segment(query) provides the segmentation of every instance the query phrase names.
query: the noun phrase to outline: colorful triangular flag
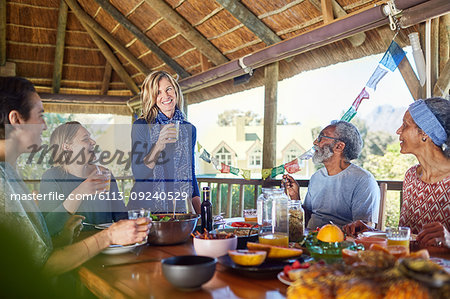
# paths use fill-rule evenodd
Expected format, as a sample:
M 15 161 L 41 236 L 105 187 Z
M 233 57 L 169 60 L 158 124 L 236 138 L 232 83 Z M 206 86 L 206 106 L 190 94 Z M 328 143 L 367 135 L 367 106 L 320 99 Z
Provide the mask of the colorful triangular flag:
M 221 170 L 220 168 L 221 173 L 230 173 L 230 166 L 227 165 L 223 163 L 221 163 Z
M 211 157 L 211 162 L 218 171 L 219 169 L 219 164 L 220 166 L 219 161 L 219 160 L 215 157 Z
M 369 79 L 367 83 L 366 82 L 366 86 L 373 89 L 374 90 L 376 90 L 376 87 L 380 80 L 386 75 L 388 71 L 378 65 L 376 69 Z
M 243 176 L 245 180 L 250 180 L 251 176 L 251 171 L 249 170 L 243 169 L 240 171 L 242 171 L 241 175 Z
M 262 179 L 264 179 L 264 180 L 268 177 L 270 176 L 272 169 L 262 169 L 261 173 L 262 175 Z
M 200 154 L 200 158 L 204 160 L 205 162 L 210 163 L 211 163 L 211 156 L 204 148 L 203 151 L 201 155 Z
M 284 174 L 285 168 L 284 169 L 284 164 L 279 166 L 278 166 L 272 169 L 271 176 L 273 178 L 280 174 Z
M 363 99 L 369 99 L 369 94 L 364 87 L 362 90 L 355 100 L 352 105 L 355 109 L 357 111 Z
M 406 54 L 400 46 L 394 41 L 392 41 L 388 49 L 381 60 L 380 63 L 391 71 L 394 71 L 397 67 L 398 65 L 405 56 Z
M 291 174 L 294 173 L 298 172 L 300 169 L 300 167 L 298 163 L 298 159 L 296 159 L 292 161 L 288 163 L 287 163 L 284 165 L 287 172 Z
M 235 175 L 239 175 L 239 170 L 240 172 L 239 168 L 234 167 L 230 166 L 230 173 L 234 174 Z

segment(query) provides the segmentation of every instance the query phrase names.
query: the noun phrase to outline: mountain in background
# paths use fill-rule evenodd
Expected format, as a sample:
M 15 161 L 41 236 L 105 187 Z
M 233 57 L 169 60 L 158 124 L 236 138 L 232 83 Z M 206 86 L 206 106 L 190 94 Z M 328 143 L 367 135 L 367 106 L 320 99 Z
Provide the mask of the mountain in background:
M 408 107 L 394 107 L 390 105 L 382 105 L 374 109 L 371 113 L 364 117 L 366 124 L 370 131 L 384 131 L 389 133 L 395 135 L 396 130 L 401 126 L 404 114 Z

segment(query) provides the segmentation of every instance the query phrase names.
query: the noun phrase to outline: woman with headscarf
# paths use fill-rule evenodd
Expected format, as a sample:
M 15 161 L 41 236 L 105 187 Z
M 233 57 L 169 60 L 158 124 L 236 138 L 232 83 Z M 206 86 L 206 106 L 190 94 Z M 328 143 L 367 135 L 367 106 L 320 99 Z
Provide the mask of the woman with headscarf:
M 403 123 L 397 131 L 399 137 L 402 154 L 414 154 L 420 163 L 412 167 L 406 172 L 403 184 L 403 202 L 401 207 L 399 225 L 410 227 L 412 233 L 418 234 L 417 240 L 421 246 L 437 246 L 450 248 L 450 134 L 450 101 L 440 98 L 431 98 L 424 100 L 418 100 L 410 105 L 403 118 Z M 368 228 L 362 223 L 353 223 L 344 228 L 349 234 L 361 229 L 365 230 Z

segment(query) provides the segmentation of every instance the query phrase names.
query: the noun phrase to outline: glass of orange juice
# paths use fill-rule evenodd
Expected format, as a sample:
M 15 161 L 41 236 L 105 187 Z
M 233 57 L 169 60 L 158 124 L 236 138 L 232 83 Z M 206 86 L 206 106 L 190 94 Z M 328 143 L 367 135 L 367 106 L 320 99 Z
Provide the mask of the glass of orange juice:
M 408 254 L 409 254 L 410 236 L 410 228 L 408 227 L 402 227 L 394 228 L 396 227 L 391 227 L 386 229 L 387 239 L 387 245 L 390 246 L 396 245 L 405 247 Z
M 244 216 L 244 218 L 246 222 L 257 222 L 257 211 L 258 210 L 254 209 L 243 210 Z

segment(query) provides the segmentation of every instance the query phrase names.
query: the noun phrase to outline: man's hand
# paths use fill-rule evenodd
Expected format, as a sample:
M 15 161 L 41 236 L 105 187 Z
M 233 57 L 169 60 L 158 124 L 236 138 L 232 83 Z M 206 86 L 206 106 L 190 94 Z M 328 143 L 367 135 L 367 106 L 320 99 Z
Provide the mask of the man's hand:
M 300 200 L 299 190 L 299 186 L 296 180 L 291 176 L 287 174 L 286 174 L 284 175 L 283 176 L 283 180 L 285 188 L 291 200 Z
M 367 231 L 373 231 L 373 228 L 362 221 L 361 220 L 357 220 L 342 227 L 343 231 L 348 235 L 352 236 L 356 236 L 358 234 L 356 233 Z

